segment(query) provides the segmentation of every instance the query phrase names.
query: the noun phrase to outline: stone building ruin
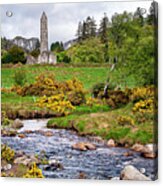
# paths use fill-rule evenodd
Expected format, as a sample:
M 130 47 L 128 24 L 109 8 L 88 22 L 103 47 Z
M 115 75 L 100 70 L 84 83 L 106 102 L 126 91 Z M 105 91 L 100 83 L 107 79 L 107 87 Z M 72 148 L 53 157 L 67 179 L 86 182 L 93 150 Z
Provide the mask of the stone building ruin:
M 56 64 L 57 62 L 56 57 L 52 52 L 48 50 L 48 19 L 45 13 L 46 12 L 43 12 L 40 20 L 40 53 L 38 57 L 39 58 L 35 58 L 32 56 L 31 55 L 27 56 L 27 64 Z

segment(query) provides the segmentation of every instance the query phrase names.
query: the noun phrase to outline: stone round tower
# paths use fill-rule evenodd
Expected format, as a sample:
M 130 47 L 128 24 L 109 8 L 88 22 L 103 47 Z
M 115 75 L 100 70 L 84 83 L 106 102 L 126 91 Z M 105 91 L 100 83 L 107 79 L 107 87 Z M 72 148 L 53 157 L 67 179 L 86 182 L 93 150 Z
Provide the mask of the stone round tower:
M 41 53 L 45 51 L 48 51 L 48 20 L 46 15 L 44 11 L 43 13 L 40 20 L 40 43 L 41 41 L 40 45 L 41 43 L 40 47 L 40 51 Z
M 29 55 L 27 57 L 27 64 L 55 64 L 57 63 L 57 59 L 55 54 L 48 50 L 48 20 L 46 15 L 45 12 L 43 12 L 40 20 L 40 53 L 38 57 L 39 58 L 34 58 L 33 56 Z

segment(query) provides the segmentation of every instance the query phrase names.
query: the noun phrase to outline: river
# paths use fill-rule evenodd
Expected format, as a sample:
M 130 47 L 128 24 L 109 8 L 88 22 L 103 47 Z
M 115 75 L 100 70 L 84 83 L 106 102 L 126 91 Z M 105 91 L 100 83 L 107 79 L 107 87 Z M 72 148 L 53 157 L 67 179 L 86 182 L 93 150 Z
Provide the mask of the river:
M 83 176 L 88 179 L 110 179 L 114 177 L 119 177 L 121 170 L 127 165 L 133 165 L 140 170 L 142 168 L 146 170 L 145 175 L 153 179 L 154 175 L 154 160 L 150 159 L 146 159 L 140 156 L 140 153 L 133 152 L 133 155 L 127 157 L 123 155 L 125 152 L 129 152 L 132 150 L 125 148 L 117 147 L 111 148 L 107 147 L 104 143 L 95 142 L 89 137 L 83 137 L 79 136 L 76 132 L 68 130 L 60 129 L 47 129 L 46 126 L 47 120 L 23 120 L 24 127 L 19 130 L 19 133 L 22 133 L 26 135 L 26 137 L 22 139 L 17 136 L 15 137 L 2 137 L 2 143 L 8 144 L 8 145 L 15 150 L 20 150 L 30 155 L 35 154 L 42 154 L 49 160 L 59 162 L 63 167 L 63 169 L 56 169 L 55 171 L 53 167 L 47 168 L 47 165 L 39 165 L 43 172 L 43 175 L 47 178 L 75 179 Z M 78 142 L 87 142 L 94 143 L 98 149 L 95 150 L 81 151 L 72 149 L 72 145 Z M 42 131 L 49 131 L 53 132 L 53 136 L 48 137 L 40 133 L 40 129 Z M 33 130 L 33 133 L 26 133 L 26 130 Z

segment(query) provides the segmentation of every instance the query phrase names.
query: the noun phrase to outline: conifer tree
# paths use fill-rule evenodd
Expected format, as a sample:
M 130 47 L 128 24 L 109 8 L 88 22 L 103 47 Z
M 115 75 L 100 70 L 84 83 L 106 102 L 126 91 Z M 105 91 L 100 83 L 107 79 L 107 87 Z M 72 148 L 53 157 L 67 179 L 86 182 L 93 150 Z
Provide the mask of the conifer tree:
M 107 13 L 104 13 L 104 17 L 102 19 L 100 24 L 99 33 L 101 40 L 104 44 L 108 43 L 108 34 L 109 20 L 106 14 Z

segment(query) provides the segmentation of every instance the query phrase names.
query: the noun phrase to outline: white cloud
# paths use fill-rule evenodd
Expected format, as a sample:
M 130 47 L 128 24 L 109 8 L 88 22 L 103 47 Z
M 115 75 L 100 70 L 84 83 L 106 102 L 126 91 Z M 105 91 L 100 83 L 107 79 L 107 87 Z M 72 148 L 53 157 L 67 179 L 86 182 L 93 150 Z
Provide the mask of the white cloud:
M 1 30 L 2 36 L 6 36 L 6 37 L 11 39 L 18 35 L 29 38 L 30 37 L 38 37 L 39 39 L 40 33 L 39 27 L 40 25 L 40 17 L 43 11 L 45 11 L 48 17 L 49 37 L 49 43 L 59 40 L 66 41 L 75 37 L 76 32 L 79 21 L 83 21 L 88 16 L 93 16 L 98 24 L 105 11 L 110 19 L 114 12 L 121 13 L 125 10 L 130 12 L 134 12 L 138 6 L 139 7 L 145 8 L 148 10 L 150 6 L 151 2 L 149 1 L 138 1 L 136 2 L 107 2 L 85 3 L 67 3 L 45 4 L 30 4 L 2 5 L 1 18 L 2 22 L 1 26 Z M 6 17 L 6 11 L 13 11 L 13 17 Z

